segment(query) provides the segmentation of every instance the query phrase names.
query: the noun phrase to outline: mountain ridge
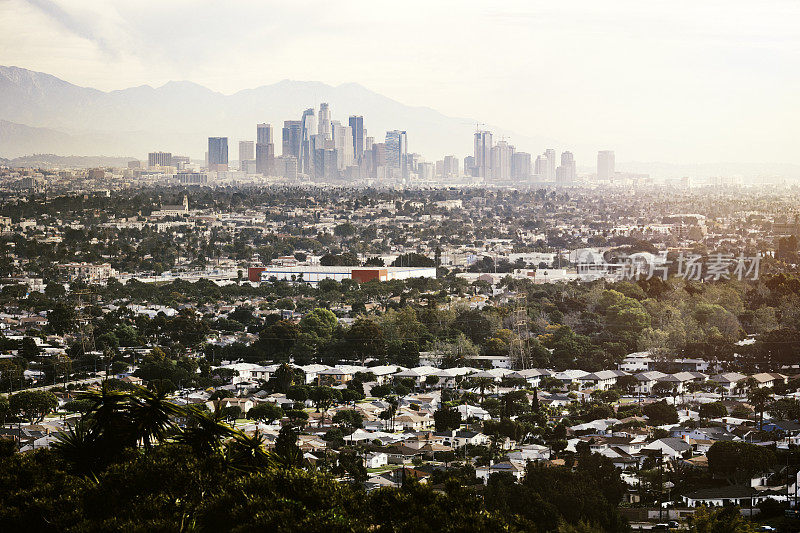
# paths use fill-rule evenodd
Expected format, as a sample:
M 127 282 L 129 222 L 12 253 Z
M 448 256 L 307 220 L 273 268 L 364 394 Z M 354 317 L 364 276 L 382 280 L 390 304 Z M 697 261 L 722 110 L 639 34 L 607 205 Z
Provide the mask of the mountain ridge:
M 351 81 L 334 86 L 316 81 L 283 80 L 225 95 L 188 80 L 172 80 L 158 87 L 147 85 L 107 91 L 76 85 L 50 74 L 14 67 L 0 66 L 0 119 L 32 128 L 43 128 L 92 142 L 84 146 L 74 155 L 90 155 L 101 153 L 145 155 L 149 151 L 163 150 L 202 159 L 208 136 L 228 136 L 230 159 L 238 158 L 236 147 L 238 140 L 254 140 L 256 123 L 267 122 L 274 126 L 277 154 L 281 154 L 281 130 L 284 120 L 299 120 L 304 109 L 327 102 L 331 105 L 332 118 L 346 125 L 350 115 L 363 115 L 368 135 L 381 143 L 386 131 L 397 129 L 408 131 L 409 151 L 420 153 L 430 161 L 451 154 L 461 157 L 471 151 L 475 120 L 448 116 L 428 107 L 407 105 Z M 22 155 L 21 147 L 35 146 L 35 138 L 18 142 L 7 137 L 0 152 L 5 157 Z M 514 135 L 521 151 L 538 151 L 534 140 Z M 38 151 L 52 151 L 43 146 Z M 540 140 L 542 148 L 547 140 Z

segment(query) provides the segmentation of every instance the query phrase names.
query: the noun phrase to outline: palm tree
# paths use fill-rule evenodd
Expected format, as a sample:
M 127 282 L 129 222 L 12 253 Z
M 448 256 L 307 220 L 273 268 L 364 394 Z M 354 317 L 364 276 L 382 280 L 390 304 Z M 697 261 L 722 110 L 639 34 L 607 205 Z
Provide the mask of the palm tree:
M 131 424 L 128 409 L 131 396 L 130 392 L 113 389 L 105 380 L 98 389 L 80 392 L 76 394 L 78 399 L 85 399 L 91 401 L 91 406 L 84 417 L 88 424 L 89 429 L 94 435 L 103 453 L 112 455 L 127 446 L 135 444 L 136 440 L 130 430 Z
M 76 473 L 83 475 L 90 474 L 99 466 L 100 457 L 98 453 L 99 437 L 97 433 L 93 431 L 90 424 L 86 421 L 81 420 L 67 431 L 62 433 L 57 436 L 51 447 Z
M 163 441 L 173 426 L 172 418 L 185 413 L 180 407 L 166 399 L 166 393 L 164 389 L 153 391 L 139 386 L 132 395 L 129 403 L 128 410 L 132 425 L 131 429 L 137 441 L 141 441 L 146 449 L 150 449 L 153 443 Z
M 480 389 L 481 399 L 482 404 L 485 397 L 485 388 L 493 387 L 495 383 L 493 378 L 485 377 L 480 377 L 478 378 L 473 378 L 473 386 L 474 386 Z
M 260 431 L 256 430 L 252 437 L 240 431 L 235 432 L 226 450 L 226 458 L 231 468 L 243 472 L 253 472 L 264 468 L 276 466 L 277 462 L 274 454 L 265 450 L 265 440 Z
M 197 453 L 212 454 L 221 451 L 221 446 L 223 439 L 235 435 L 235 430 L 223 422 L 221 412 L 210 413 L 197 406 L 186 407 L 186 412 L 189 417 L 189 423 L 177 438 L 178 442 L 190 445 Z

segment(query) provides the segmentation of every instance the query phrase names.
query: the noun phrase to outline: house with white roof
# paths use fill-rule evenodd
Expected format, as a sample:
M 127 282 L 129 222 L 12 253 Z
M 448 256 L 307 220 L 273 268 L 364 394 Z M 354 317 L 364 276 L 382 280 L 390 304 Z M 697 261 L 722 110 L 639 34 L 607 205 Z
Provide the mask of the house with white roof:
M 533 387 L 537 387 L 540 385 L 542 378 L 552 375 L 552 371 L 541 369 L 525 369 L 516 371 L 516 374 L 520 377 L 526 380 L 529 386 Z
M 467 404 L 461 404 L 455 409 L 460 413 L 463 421 L 472 418 L 476 418 L 479 420 L 490 420 L 491 416 L 490 413 L 481 407 Z
M 629 373 L 642 372 L 652 370 L 654 361 L 649 351 L 644 351 L 640 352 L 635 352 L 627 355 L 618 365 L 618 369 Z
M 739 385 L 743 381 L 748 377 L 737 372 L 729 372 L 715 375 L 710 378 L 709 379 L 721 387 L 728 393 L 733 392 Z
M 635 391 L 635 393 L 648 395 L 652 392 L 652 388 L 658 381 L 660 379 L 667 375 L 658 371 L 646 371 L 634 375 L 638 382 Z
M 590 374 L 591 373 L 583 370 L 573 369 L 569 369 L 561 372 L 557 372 L 553 374 L 553 377 L 559 380 L 566 386 L 572 385 L 574 383 L 580 383 L 580 379 Z
M 398 379 L 409 378 L 414 379 L 417 386 L 421 386 L 422 384 L 429 375 L 433 375 L 440 370 L 431 366 L 421 366 L 419 367 L 406 369 L 392 375 L 392 379 Z
M 319 364 L 308 364 L 310 365 L 299 366 L 299 369 L 303 371 L 305 375 L 305 383 L 310 384 L 314 383 L 318 381 L 318 373 L 324 370 L 327 370 L 331 368 L 330 366 Z
M 582 388 L 591 388 L 601 390 L 609 390 L 615 385 L 617 380 L 620 375 L 625 375 L 625 373 L 621 371 L 607 370 L 603 370 L 584 375 L 577 378 L 577 381 L 581 384 Z
M 782 374 L 776 373 L 758 373 L 751 376 L 750 377 L 754 380 L 759 388 L 770 388 L 780 384 L 786 384 L 788 380 L 788 377 Z
M 682 394 L 688 391 L 687 384 L 696 380 L 695 375 L 689 372 L 677 372 L 679 373 L 665 375 L 657 379 L 657 382 L 662 383 L 669 383 L 678 394 Z
M 404 368 L 396 365 L 382 365 L 380 366 L 369 367 L 365 370 L 374 374 L 376 378 L 375 380 L 379 385 L 383 385 L 392 379 L 395 374 L 404 370 Z
M 691 453 L 692 448 L 691 445 L 684 440 L 672 437 L 661 438 L 648 444 L 642 448 L 642 452 L 652 451 L 653 452 L 661 452 L 664 458 L 678 458 L 683 457 L 683 454 L 687 452 Z

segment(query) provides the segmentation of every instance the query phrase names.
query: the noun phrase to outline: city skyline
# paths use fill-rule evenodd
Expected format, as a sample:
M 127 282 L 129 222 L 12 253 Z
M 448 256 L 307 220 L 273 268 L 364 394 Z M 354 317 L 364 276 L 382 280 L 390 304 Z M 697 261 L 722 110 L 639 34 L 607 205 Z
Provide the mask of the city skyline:
M 351 1 L 337 11 L 314 2 L 300 7 L 268 5 L 231 7 L 207 5 L 188 11 L 181 2 L 164 6 L 157 25 L 144 16 L 146 4 L 128 5 L 11 0 L 0 5 L 0 64 L 13 64 L 54 74 L 81 85 L 113 90 L 145 84 L 160 86 L 171 80 L 191 80 L 226 94 L 287 79 L 321 80 L 328 84 L 357 83 L 409 105 L 430 107 L 450 116 L 464 116 L 503 127 L 506 134 L 543 135 L 573 147 L 577 156 L 612 146 L 636 160 L 702 163 L 742 161 L 800 163 L 790 141 L 798 135 L 797 109 L 790 104 L 800 80 L 789 68 L 800 49 L 795 31 L 800 13 L 790 2 L 769 2 L 767 6 L 739 2 L 699 5 L 684 3 L 646 10 L 629 1 L 607 6 L 509 3 L 503 9 L 467 3 L 456 9 L 446 5 L 426 6 L 424 17 L 412 17 L 413 7 L 394 14 L 397 24 L 389 29 L 374 23 L 386 16 L 382 9 Z M 363 46 L 379 34 L 404 41 L 402 34 L 416 36 L 387 68 L 380 47 Z M 475 57 L 456 53 L 477 33 L 492 45 L 477 49 Z M 164 30 L 189 24 L 210 32 L 168 32 Z M 339 23 L 348 18 L 361 21 L 355 36 L 349 25 Z M 545 72 L 549 75 L 531 84 L 533 72 Z M 268 13 L 270 22 L 266 28 L 256 26 Z M 206 33 L 221 37 L 204 41 L 200 36 Z M 331 46 L 314 46 L 323 38 Z M 448 16 L 455 22 L 441 29 Z M 352 66 L 341 59 L 355 56 Z M 223 38 L 234 31 L 238 39 Z

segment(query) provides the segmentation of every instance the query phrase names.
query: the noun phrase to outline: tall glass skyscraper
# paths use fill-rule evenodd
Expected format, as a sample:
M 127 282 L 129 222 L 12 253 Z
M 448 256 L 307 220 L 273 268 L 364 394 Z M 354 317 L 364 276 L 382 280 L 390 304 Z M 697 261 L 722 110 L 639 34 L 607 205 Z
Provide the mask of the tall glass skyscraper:
M 404 179 L 408 177 L 407 146 L 407 136 L 405 131 L 393 130 L 386 133 L 386 165 L 390 172 L 394 173 L 396 176 Z
M 210 171 L 228 171 L 228 137 L 208 137 L 208 166 Z
M 359 163 L 363 155 L 365 139 L 364 138 L 364 126 L 363 116 L 349 116 L 349 125 L 352 131 L 353 144 L 354 150 L 354 160 Z
M 308 175 L 313 175 L 313 168 L 314 164 L 313 149 L 311 145 L 311 137 L 317 134 L 317 125 L 315 113 L 313 107 L 304 111 L 301 121 L 301 142 L 299 163 L 300 171 Z
M 302 134 L 301 133 L 302 126 L 301 121 L 295 120 L 286 120 L 282 130 L 282 156 L 292 156 L 299 160 Z

